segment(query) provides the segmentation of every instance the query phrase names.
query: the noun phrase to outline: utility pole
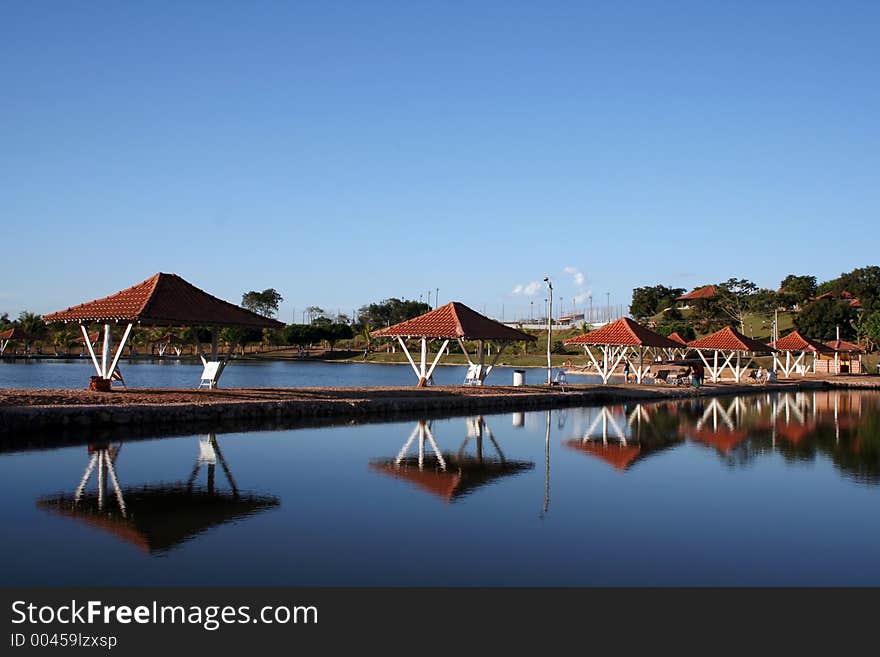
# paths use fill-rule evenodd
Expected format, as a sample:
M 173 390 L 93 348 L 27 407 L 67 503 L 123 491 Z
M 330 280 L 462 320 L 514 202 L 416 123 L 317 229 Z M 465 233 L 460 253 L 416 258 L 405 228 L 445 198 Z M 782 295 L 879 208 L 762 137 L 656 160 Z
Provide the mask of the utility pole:
M 611 318 L 610 294 L 610 292 L 606 292 L 606 322 L 610 322 Z
M 440 306 L 439 305 L 439 287 L 435 289 L 435 308 Z
M 549 386 L 552 382 L 551 344 L 552 340 L 552 301 L 553 291 L 552 284 L 548 276 L 543 279 L 547 284 L 549 292 L 548 318 L 547 357 L 547 383 Z

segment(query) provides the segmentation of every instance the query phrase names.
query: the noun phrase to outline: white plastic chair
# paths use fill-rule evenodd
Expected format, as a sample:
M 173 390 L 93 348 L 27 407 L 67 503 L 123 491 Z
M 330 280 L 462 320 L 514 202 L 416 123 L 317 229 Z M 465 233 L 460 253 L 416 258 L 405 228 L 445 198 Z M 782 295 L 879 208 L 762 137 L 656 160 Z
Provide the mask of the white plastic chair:
M 552 380 L 553 384 L 559 385 L 563 392 L 565 392 L 565 386 L 567 383 L 566 373 L 565 370 L 557 370 Z
M 215 388 L 219 377 L 219 373 L 221 362 L 217 361 L 207 361 L 204 368 L 199 385 L 199 388 L 207 387 L 208 388 Z

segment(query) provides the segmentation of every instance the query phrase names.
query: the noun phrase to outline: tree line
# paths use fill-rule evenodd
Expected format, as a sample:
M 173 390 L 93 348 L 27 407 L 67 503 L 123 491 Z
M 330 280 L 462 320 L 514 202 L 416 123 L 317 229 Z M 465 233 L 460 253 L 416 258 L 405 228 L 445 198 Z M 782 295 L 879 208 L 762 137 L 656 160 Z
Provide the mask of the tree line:
M 282 346 L 293 345 L 301 348 L 325 342 L 331 352 L 340 341 L 355 340 L 369 347 L 372 341 L 370 334 L 373 330 L 413 318 L 432 309 L 429 305 L 419 301 L 391 298 L 361 306 L 354 318 L 342 314 L 331 316 L 317 305 L 307 307 L 309 322 L 288 324 L 282 329 L 241 329 L 227 328 L 220 331 L 220 341 L 225 344 L 237 344 L 242 351 L 248 345 Z M 46 324 L 40 314 L 24 311 L 14 320 L 6 313 L 0 314 L 0 333 L 16 326 L 29 336 L 24 345 L 24 352 L 30 352 L 34 343 L 51 343 L 56 352 L 68 353 L 71 348 L 85 348 L 79 326 L 72 324 Z M 181 328 L 156 327 L 135 329 L 131 334 L 129 349 L 133 354 L 142 349 L 155 351 L 157 345 L 167 341 L 173 344 L 194 345 L 197 341 L 210 344 L 211 338 L 208 328 L 191 327 Z M 253 290 L 243 293 L 240 306 L 262 316 L 275 318 L 284 299 L 281 293 L 272 287 L 261 291 Z
M 866 266 L 842 273 L 838 277 L 818 283 L 815 276 L 790 274 L 781 281 L 778 290 L 761 288 L 750 280 L 733 278 L 714 284 L 714 295 L 709 298 L 689 300 L 686 308 L 675 300 L 685 293 L 685 288 L 657 285 L 634 288 L 630 312 L 636 320 L 652 323 L 659 332 L 667 335 L 677 330 L 685 339 L 693 339 L 696 335 L 709 333 L 729 324 L 746 334 L 746 321 L 757 318 L 769 319 L 777 313 L 791 313 L 795 327 L 810 338 L 826 341 L 835 339 L 839 328 L 842 339 L 863 341 L 869 349 L 880 343 L 880 266 Z M 695 287 L 700 290 L 710 284 Z

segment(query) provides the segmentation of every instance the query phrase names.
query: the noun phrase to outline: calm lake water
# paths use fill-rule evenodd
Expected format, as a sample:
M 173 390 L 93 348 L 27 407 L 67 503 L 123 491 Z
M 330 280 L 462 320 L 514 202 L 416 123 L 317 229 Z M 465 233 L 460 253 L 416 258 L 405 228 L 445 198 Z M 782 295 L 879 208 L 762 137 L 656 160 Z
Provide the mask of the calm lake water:
M 234 361 L 228 365 L 221 378 L 221 387 L 321 387 L 414 385 L 417 381 L 410 365 L 273 361 Z M 0 359 L 0 388 L 85 388 L 95 371 L 90 359 Z M 121 361 L 120 366 L 128 386 L 142 388 L 197 387 L 203 367 L 199 364 L 168 359 L 152 361 L 137 360 Z M 436 385 L 461 385 L 468 369 L 463 366 L 437 366 L 433 376 Z M 497 367 L 486 380 L 487 385 L 511 385 L 513 376 L 513 367 Z M 546 382 L 546 369 L 525 368 L 526 384 Z M 567 381 L 574 383 L 599 383 L 598 377 L 571 375 Z
M 880 585 L 880 394 L 818 392 L 619 406 L 265 432 L 219 434 L 85 445 L 0 455 L 0 522 L 5 529 L 0 546 L 0 585 L 247 585 Z

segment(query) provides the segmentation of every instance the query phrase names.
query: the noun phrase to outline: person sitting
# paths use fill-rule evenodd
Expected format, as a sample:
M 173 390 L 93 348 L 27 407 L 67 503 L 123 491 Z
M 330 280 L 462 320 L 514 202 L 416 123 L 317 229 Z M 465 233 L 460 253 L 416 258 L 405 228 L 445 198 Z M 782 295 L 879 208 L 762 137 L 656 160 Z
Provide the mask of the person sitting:
M 778 378 L 777 374 L 775 370 L 768 370 L 770 371 L 766 371 L 766 379 L 765 383 L 767 383 L 776 382 Z

